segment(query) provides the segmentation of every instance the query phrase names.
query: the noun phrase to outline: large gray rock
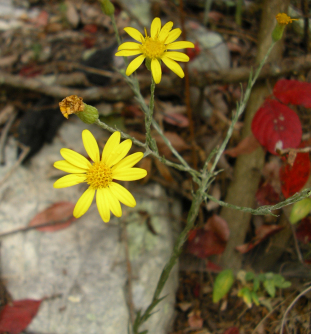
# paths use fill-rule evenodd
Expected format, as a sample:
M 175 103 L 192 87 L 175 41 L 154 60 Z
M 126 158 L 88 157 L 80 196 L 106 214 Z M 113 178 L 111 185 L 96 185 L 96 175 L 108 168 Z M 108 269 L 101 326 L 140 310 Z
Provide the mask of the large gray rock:
M 107 225 L 102 221 L 97 211 L 97 207 L 94 203 L 87 213 L 68 228 L 53 233 L 41 232 L 34 230 L 16 234 L 2 238 L 1 257 L 2 275 L 14 300 L 29 298 L 34 299 L 55 296 L 55 298 L 45 300 L 28 329 L 34 332 L 60 334 L 127 334 L 129 315 L 127 295 L 127 274 L 124 243 L 121 237 L 120 219 L 113 218 Z M 133 288 L 135 311 L 146 307 L 151 300 L 154 289 L 162 269 L 171 254 L 175 233 L 179 227 L 172 224 L 179 221 L 180 205 L 176 200 L 169 201 L 163 189 L 157 185 L 138 187 L 136 182 L 132 182 L 131 189 L 138 203 L 136 208 L 131 209 L 123 207 L 123 219 L 126 219 L 129 242 L 129 249 L 133 270 Z M 63 147 L 69 147 L 83 154 L 81 134 L 83 129 L 89 128 L 98 139 L 105 133 L 100 128 L 83 125 L 79 120 L 66 122 L 52 145 L 46 145 L 27 167 L 19 167 L 0 188 L 0 233 L 11 229 L 26 226 L 35 215 L 52 204 L 61 201 L 71 201 L 75 203 L 84 190 L 85 184 L 63 189 L 53 189 L 52 185 L 56 178 L 50 176 L 55 174 L 52 163 L 61 159 L 59 151 Z M 162 293 L 167 296 L 159 305 L 156 312 L 148 321 L 146 326 L 151 334 L 166 334 L 172 322 L 174 313 L 175 292 L 178 285 L 176 267 Z M 11 139 L 6 150 L 7 165 L 0 168 L 0 180 L 16 161 L 16 143 Z M 153 234 L 148 228 L 144 216 L 138 213 L 145 210 L 151 218 L 151 223 L 157 234 Z

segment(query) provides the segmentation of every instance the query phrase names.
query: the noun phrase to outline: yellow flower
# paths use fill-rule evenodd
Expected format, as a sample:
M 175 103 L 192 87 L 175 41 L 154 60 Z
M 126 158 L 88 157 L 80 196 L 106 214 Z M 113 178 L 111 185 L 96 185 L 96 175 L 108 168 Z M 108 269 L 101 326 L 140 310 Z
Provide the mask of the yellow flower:
M 292 23 L 292 21 L 297 20 L 299 19 L 293 19 L 285 13 L 279 13 L 276 15 L 276 19 L 279 24 L 283 25 L 287 25 L 288 23 Z
M 132 38 L 141 43 L 141 44 L 133 42 L 126 42 L 120 45 L 116 54 L 116 56 L 127 56 L 140 55 L 132 61 L 128 66 L 126 71 L 126 75 L 129 76 L 142 64 L 145 58 L 151 62 L 151 73 L 156 84 L 160 83 L 162 74 L 160 61 L 162 60 L 166 66 L 170 68 L 175 73 L 182 78 L 184 77 L 184 73 L 179 64 L 174 61 L 188 62 L 189 58 L 186 54 L 174 51 L 167 51 L 170 50 L 175 50 L 187 48 L 194 48 L 194 44 L 188 41 L 173 42 L 181 35 L 181 30 L 178 28 L 171 30 L 173 26 L 173 22 L 167 22 L 161 29 L 161 22 L 160 18 L 155 18 L 151 25 L 150 32 L 150 36 L 147 35 L 147 32 L 145 28 L 145 38 L 136 28 L 128 27 L 124 29 Z
M 84 182 L 89 183 L 89 188 L 84 192 L 76 204 L 73 213 L 74 217 L 79 218 L 88 210 L 92 202 L 96 191 L 96 201 L 99 213 L 104 222 L 109 222 L 110 218 L 110 211 L 117 217 L 122 217 L 122 211 L 120 202 L 130 207 L 136 207 L 136 201 L 130 192 L 113 180 L 130 181 L 141 179 L 147 175 L 147 171 L 140 168 L 131 168 L 142 159 L 143 153 L 139 152 L 132 154 L 125 158 L 132 145 L 132 141 L 128 139 L 120 143 L 120 132 L 113 133 L 108 140 L 103 150 L 101 160 L 97 142 L 89 130 L 82 131 L 82 138 L 85 149 L 93 163 L 80 154 L 72 150 L 65 148 L 61 149 L 60 153 L 65 160 L 58 161 L 54 163 L 54 167 L 70 174 L 60 178 L 54 184 L 54 188 L 60 188 L 69 187 Z

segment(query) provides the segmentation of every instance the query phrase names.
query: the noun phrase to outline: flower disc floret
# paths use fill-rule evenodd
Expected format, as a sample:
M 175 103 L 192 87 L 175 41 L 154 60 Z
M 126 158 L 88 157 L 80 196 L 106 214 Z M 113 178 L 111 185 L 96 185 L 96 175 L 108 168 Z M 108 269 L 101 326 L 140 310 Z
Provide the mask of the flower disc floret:
M 87 173 L 85 174 L 87 175 L 86 182 L 94 189 L 105 188 L 109 186 L 113 179 L 112 174 L 111 168 L 108 167 L 105 163 L 101 162 L 95 162 L 89 169 Z
M 157 39 L 149 38 L 151 37 L 146 37 L 141 46 L 140 45 L 140 49 L 143 54 L 146 58 L 153 59 L 161 59 L 161 58 L 166 50 L 166 48 L 164 42 Z
M 145 28 L 145 38 L 136 28 L 128 27 L 124 29 L 129 35 L 139 43 L 133 42 L 126 42 L 120 45 L 116 54 L 116 56 L 132 56 L 139 55 L 135 59 L 131 61 L 126 70 L 126 75 L 130 76 L 143 62 L 146 58 L 151 61 L 151 73 L 156 84 L 160 83 L 162 74 L 161 65 L 161 61 L 182 79 L 184 76 L 183 68 L 175 61 L 188 62 L 190 58 L 185 54 L 181 52 L 171 51 L 169 50 L 176 50 L 188 48 L 194 48 L 194 43 L 186 41 L 174 42 L 181 34 L 181 30 L 178 28 L 171 30 L 173 26 L 173 22 L 167 22 L 161 29 L 161 21 L 159 18 L 155 18 L 151 24 L 150 36 L 148 36 Z
M 120 202 L 130 207 L 136 206 L 136 201 L 130 192 L 114 180 L 127 181 L 132 181 L 140 179 L 147 175 L 146 170 L 132 167 L 143 158 L 143 152 L 138 152 L 125 157 L 128 153 L 132 145 L 132 141 L 128 139 L 120 143 L 120 132 L 116 132 L 110 136 L 100 157 L 99 149 L 96 140 L 89 130 L 83 130 L 82 135 L 83 143 L 86 151 L 93 162 L 93 163 L 80 154 L 69 149 L 65 148 L 61 149 L 61 154 L 65 160 L 58 161 L 54 163 L 54 167 L 70 174 L 58 179 L 54 184 L 54 188 L 61 188 L 68 187 L 85 182 L 90 186 L 81 196 L 76 204 L 72 215 L 77 218 L 81 217 L 89 209 L 96 192 L 96 201 L 99 213 L 104 222 L 110 222 L 110 211 L 117 217 L 121 217 L 122 213 Z

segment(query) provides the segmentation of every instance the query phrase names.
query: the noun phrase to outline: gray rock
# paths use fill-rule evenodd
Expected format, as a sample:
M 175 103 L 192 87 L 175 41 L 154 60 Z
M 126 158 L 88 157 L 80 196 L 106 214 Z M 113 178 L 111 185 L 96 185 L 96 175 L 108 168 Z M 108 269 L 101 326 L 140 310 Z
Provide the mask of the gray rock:
M 107 225 L 102 221 L 97 211 L 97 207 L 94 203 L 87 213 L 69 227 L 54 233 L 40 232 L 35 230 L 19 233 L 2 238 L 1 257 L 2 275 L 14 300 L 29 298 L 38 299 L 53 297 L 43 301 L 38 313 L 28 328 L 29 331 L 51 334 L 127 334 L 129 315 L 127 296 L 127 274 L 124 243 L 121 238 L 120 219 L 125 219 L 128 225 L 129 252 L 133 269 L 133 288 L 135 311 L 146 308 L 150 302 L 159 276 L 171 253 L 175 234 L 179 227 L 172 224 L 179 221 L 180 211 L 180 203 L 174 200 L 169 201 L 163 189 L 157 185 L 138 187 L 136 182 L 132 182 L 131 189 L 137 201 L 137 207 L 132 209 L 123 206 L 123 217 L 119 219 L 113 218 Z M 77 201 L 86 185 L 82 185 L 61 189 L 53 189 L 55 171 L 52 166 L 53 162 L 61 159 L 59 148 L 68 147 L 83 153 L 81 134 L 83 129 L 89 128 L 97 138 L 103 137 L 104 131 L 95 126 L 87 126 L 79 121 L 71 120 L 64 124 L 53 144 L 45 146 L 27 167 L 19 167 L 0 188 L 0 233 L 27 225 L 36 214 L 54 203 L 61 201 Z M 175 291 L 178 285 L 177 268 L 175 268 L 166 285 L 162 295 L 168 295 L 158 306 L 155 313 L 146 324 L 150 334 L 164 334 L 168 332 L 174 316 Z M 11 139 L 6 149 L 7 165 L 0 168 L 0 180 L 5 175 L 16 159 L 16 143 Z M 151 217 L 150 221 L 157 234 L 153 234 L 147 227 L 144 216 L 139 214 L 139 210 L 144 211 Z

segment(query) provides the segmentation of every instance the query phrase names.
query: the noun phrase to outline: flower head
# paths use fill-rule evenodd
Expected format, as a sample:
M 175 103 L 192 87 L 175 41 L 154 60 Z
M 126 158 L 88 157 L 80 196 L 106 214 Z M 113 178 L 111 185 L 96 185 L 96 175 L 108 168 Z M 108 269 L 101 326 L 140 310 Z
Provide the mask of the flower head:
M 282 25 L 287 25 L 288 23 L 292 23 L 292 21 L 297 20 L 299 19 L 293 19 L 285 13 L 278 13 L 276 16 L 277 22 Z
M 294 21 L 299 19 L 293 19 L 285 13 L 280 13 L 276 15 L 277 24 L 272 33 L 272 38 L 274 42 L 275 42 L 281 39 L 282 38 L 285 27 L 288 23 L 292 23 Z
M 110 211 L 117 217 L 121 217 L 122 213 L 120 202 L 130 207 L 136 207 L 136 201 L 130 192 L 114 180 L 127 181 L 131 181 L 141 179 L 147 175 L 146 170 L 139 168 L 131 168 L 142 159 L 143 153 L 139 152 L 132 154 L 125 158 L 132 145 L 132 141 L 128 139 L 120 143 L 120 132 L 113 133 L 108 140 L 100 157 L 98 145 L 93 135 L 87 130 L 82 131 L 82 138 L 85 149 L 93 163 L 80 154 L 65 147 L 59 151 L 65 160 L 58 161 L 54 163 L 54 167 L 70 174 L 60 178 L 54 184 L 54 188 L 63 188 L 68 187 L 85 182 L 89 185 L 88 189 L 84 192 L 76 204 L 73 213 L 74 217 L 79 218 L 88 210 L 92 202 L 96 191 L 96 201 L 99 213 L 104 222 L 109 222 L 110 218 Z
M 189 58 L 186 54 L 179 52 L 168 50 L 176 50 L 188 48 L 194 48 L 194 43 L 187 41 L 174 42 L 181 34 L 181 30 L 178 28 L 171 30 L 173 26 L 173 22 L 167 22 L 161 29 L 161 22 L 160 18 L 155 18 L 151 25 L 149 37 L 145 28 L 145 38 L 136 28 L 128 27 L 124 29 L 130 36 L 141 44 L 134 42 L 126 42 L 120 45 L 116 54 L 116 56 L 128 56 L 139 55 L 127 66 L 126 75 L 131 75 L 142 63 L 146 59 L 150 62 L 152 75 L 155 83 L 160 83 L 162 74 L 160 60 L 175 73 L 182 78 L 184 77 L 184 73 L 180 65 L 176 61 L 188 62 Z

